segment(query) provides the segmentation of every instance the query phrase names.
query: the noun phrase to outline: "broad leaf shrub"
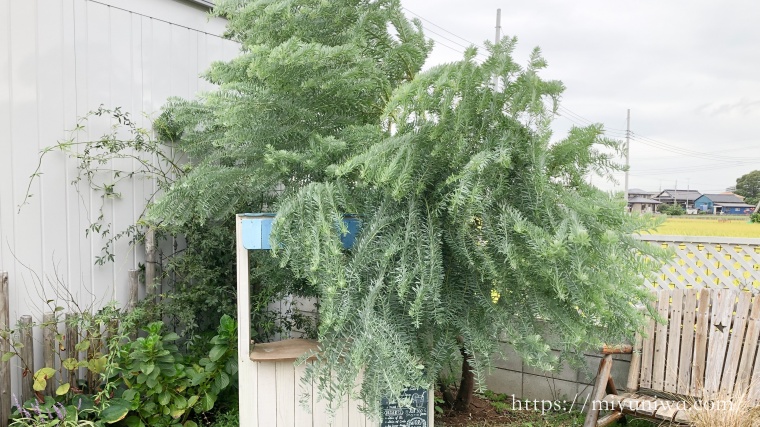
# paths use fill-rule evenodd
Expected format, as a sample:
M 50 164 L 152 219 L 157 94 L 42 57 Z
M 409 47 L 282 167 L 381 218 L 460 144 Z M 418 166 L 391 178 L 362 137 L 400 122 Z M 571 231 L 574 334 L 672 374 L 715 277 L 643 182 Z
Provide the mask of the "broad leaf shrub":
M 163 322 L 153 322 L 145 328 L 146 336 L 130 340 L 127 328 L 130 324 L 127 316 L 117 331 L 106 338 L 108 352 L 104 354 L 87 352 L 88 340 L 83 340 L 79 349 L 85 354 L 92 354 L 92 358 L 79 360 L 74 358 L 63 359 L 60 370 L 45 366 L 34 373 L 34 388 L 37 393 L 36 397 L 22 404 L 16 399 L 11 426 L 103 426 L 109 424 L 125 425 L 131 427 L 149 426 L 166 427 L 196 427 L 195 418 L 213 409 L 221 393 L 235 385 L 237 374 L 237 328 L 235 320 L 226 315 L 221 318 L 216 335 L 211 340 L 211 349 L 204 357 L 194 358 L 183 355 L 177 346 L 178 334 L 166 330 Z M 42 395 L 48 381 L 55 381 L 56 373 L 66 379 L 68 372 L 86 369 L 94 374 L 95 380 L 83 380 L 75 384 L 64 382 L 58 386 L 54 396 Z M 18 343 L 14 343 L 14 350 L 2 357 L 8 361 L 18 353 Z M 107 319 L 111 319 L 115 312 L 108 311 Z M 83 322 L 79 317 L 78 324 L 82 326 Z

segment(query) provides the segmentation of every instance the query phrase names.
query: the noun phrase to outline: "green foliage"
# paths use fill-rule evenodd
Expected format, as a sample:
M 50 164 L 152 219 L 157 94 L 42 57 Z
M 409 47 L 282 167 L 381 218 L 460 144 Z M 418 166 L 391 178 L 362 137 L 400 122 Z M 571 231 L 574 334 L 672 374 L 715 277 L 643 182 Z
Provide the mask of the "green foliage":
M 243 53 L 232 61 L 215 63 L 205 76 L 219 88 L 194 101 L 170 100 L 157 124 L 161 140 L 186 153 L 191 161 L 164 180 L 164 193 L 150 208 L 143 220 L 175 233 L 212 225 L 221 236 L 234 212 L 278 211 L 273 236 L 282 280 L 272 281 L 274 267 L 266 254 L 253 255 L 253 294 L 266 296 L 254 304 L 289 293 L 320 296 L 320 353 L 306 373 L 318 383 L 319 394 L 334 405 L 347 393 L 359 395 L 376 415 L 381 397 L 396 396 L 407 385 L 429 386 L 449 366 L 461 366 L 460 350 L 464 348 L 479 384 L 502 337 L 511 343 L 529 365 L 549 370 L 559 363 L 549 348 L 559 348 L 570 363 L 583 364 L 582 351 L 631 337 L 640 328 L 644 314 L 637 308 L 651 299 L 641 284 L 665 252 L 632 236 L 654 225 L 651 217 L 626 215 L 623 202 L 587 184 L 588 174 L 610 175 L 621 168 L 614 161 L 620 143 L 606 138 L 600 125 L 572 129 L 564 139 L 552 139 L 550 124 L 564 86 L 558 81 L 544 81 L 539 75 L 547 63 L 536 48 L 523 68 L 512 59 L 515 38 L 488 46 L 488 60 L 476 63 L 476 49 L 468 49 L 464 60 L 419 72 L 432 44 L 425 40 L 419 21 L 407 21 L 398 0 L 308 0 L 271 1 L 220 0 L 215 12 L 229 20 L 228 36 L 241 43 Z M 174 356 L 177 350 L 156 331 L 153 341 L 141 341 L 137 356 L 152 361 L 155 370 L 129 380 L 153 409 L 163 411 L 156 374 L 172 384 L 185 384 L 200 372 L 195 368 L 156 369 L 160 357 Z M 344 251 L 338 237 L 343 213 L 359 213 L 363 228 L 352 250 Z M 203 258 L 223 252 L 202 245 L 185 270 L 208 287 L 215 280 L 202 271 Z M 191 405 L 168 398 L 182 418 Z M 231 241 L 219 238 L 213 242 L 233 254 Z M 155 415 L 159 423 L 170 423 L 171 411 Z M 360 390 L 353 390 L 358 373 L 365 375 Z M 216 268 L 232 267 L 229 260 L 219 259 Z M 234 289 L 226 276 L 223 289 Z
M 506 337 L 529 365 L 551 370 L 559 363 L 549 348 L 560 348 L 570 363 L 582 365 L 582 351 L 632 337 L 644 316 L 635 306 L 648 303 L 650 296 L 641 284 L 653 267 L 643 261 L 648 256 L 658 258 L 665 253 L 632 235 L 654 225 L 652 218 L 626 215 L 623 202 L 587 184 L 588 173 L 608 174 L 620 169 L 613 160 L 619 142 L 605 138 L 601 126 L 572 129 L 565 139 L 550 143 L 550 122 L 563 86 L 559 82 L 541 80 L 538 72 L 547 65 L 535 49 L 525 69 L 510 58 L 516 42 L 514 38 L 489 47 L 491 56 L 482 64 L 475 62 L 472 49 L 461 62 L 435 67 L 399 87 L 384 107 L 385 114 L 373 133 L 363 128 L 359 139 L 348 127 L 339 137 L 354 149 L 349 157 L 325 169 L 334 173 L 322 182 L 314 182 L 284 195 L 275 222 L 273 247 L 282 264 L 319 289 L 321 358 L 308 373 L 316 378 L 327 399 L 353 391 L 353 379 L 362 371 L 365 379 L 359 394 L 375 412 L 381 397 L 397 395 L 406 384 L 429 386 L 444 368 L 456 363 L 463 345 L 479 385 L 502 336 Z M 335 225 L 344 212 L 361 212 L 362 230 L 352 250 L 343 251 Z M 504 89 L 495 91 L 491 82 L 496 74 Z
M 760 223 L 760 212 L 756 212 L 752 214 L 751 213 L 750 220 L 753 223 Z
M 755 170 L 739 177 L 736 181 L 736 187 L 735 194 L 745 197 L 745 202 L 749 204 L 756 205 L 760 199 L 760 170 Z
M 38 392 L 37 396 L 22 405 L 15 401 L 14 426 L 100 426 L 122 422 L 129 426 L 197 426 L 193 418 L 212 410 L 219 395 L 237 383 L 237 323 L 229 316 L 222 316 L 215 336 L 210 339 L 211 349 L 201 358 L 185 357 L 175 344 L 179 337 L 175 332 L 166 332 L 161 322 L 152 323 L 146 327 L 147 336 L 131 340 L 133 316 L 117 312 L 110 305 L 95 314 L 82 313 L 74 317 L 70 326 L 75 326 L 86 335 L 79 337 L 76 349 L 84 355 L 81 359 L 77 356 L 65 359 L 58 355 L 61 360 L 60 377 L 65 378 L 83 368 L 91 373 L 86 380 L 75 384 L 64 382 L 58 385 L 53 397 L 43 395 L 46 386 L 59 372 L 50 367 L 43 367 L 34 373 L 34 389 Z M 23 346 L 14 342 L 12 351 L 2 357 L 10 361 Z M 119 329 L 113 328 L 115 318 L 119 320 Z M 16 331 L 4 331 L 11 337 Z M 106 348 L 99 347 L 105 338 Z M 102 336 L 102 330 L 108 331 L 107 337 Z
M 106 421 L 100 418 L 101 411 L 88 396 L 83 396 L 76 399 L 76 403 L 65 404 L 47 396 L 40 402 L 35 398 L 21 405 L 14 395 L 14 410 L 8 425 L 12 427 L 42 426 L 76 427 L 105 427 Z
M 224 413 L 219 416 L 212 425 L 212 427 L 240 427 L 239 408 L 235 407 Z
M 664 214 L 672 216 L 678 216 L 683 215 L 686 213 L 685 209 L 680 205 L 666 204 L 662 204 L 657 207 L 658 212 Z
M 165 333 L 162 322 L 151 323 L 146 329 L 147 336 L 139 338 L 125 346 L 118 359 L 117 370 L 119 377 L 120 401 L 127 402 L 126 410 L 113 415 L 121 415 L 129 426 L 190 426 L 196 423 L 188 418 L 194 413 L 208 412 L 213 408 L 219 394 L 230 385 L 237 373 L 237 329 L 234 320 L 228 316 L 223 316 L 216 336 L 211 340 L 212 348 L 205 358 L 192 363 L 183 357 L 175 343 L 179 336 L 173 332 Z

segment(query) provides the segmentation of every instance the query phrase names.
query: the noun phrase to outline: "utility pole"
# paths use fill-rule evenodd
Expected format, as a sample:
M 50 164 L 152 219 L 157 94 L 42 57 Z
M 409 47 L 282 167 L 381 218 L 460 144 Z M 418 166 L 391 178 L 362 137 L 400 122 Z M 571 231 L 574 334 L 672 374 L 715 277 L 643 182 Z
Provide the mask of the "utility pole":
M 501 39 L 501 8 L 497 9 L 496 25 L 495 30 L 496 28 L 495 35 L 494 44 L 498 44 Z M 499 86 L 499 77 L 495 74 L 493 78 L 493 82 L 494 90 L 498 92 Z
M 625 165 L 624 192 L 624 198 L 627 207 L 629 197 L 629 180 L 630 150 L 630 133 L 631 135 L 630 126 L 630 108 L 627 111 L 627 128 L 626 132 L 625 155 Z

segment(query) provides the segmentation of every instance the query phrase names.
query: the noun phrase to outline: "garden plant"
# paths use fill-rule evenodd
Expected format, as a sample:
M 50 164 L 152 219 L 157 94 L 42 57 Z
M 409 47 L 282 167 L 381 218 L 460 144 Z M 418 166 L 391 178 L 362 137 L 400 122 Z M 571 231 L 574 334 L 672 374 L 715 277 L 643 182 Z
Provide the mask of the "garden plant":
M 233 304 L 231 217 L 237 212 L 276 211 L 272 253 L 253 254 L 255 317 L 273 299 L 286 294 L 319 297 L 321 355 L 307 373 L 318 381 L 319 395 L 335 406 L 345 392 L 360 396 L 375 415 L 382 398 L 396 396 L 407 386 L 429 386 L 462 375 L 458 396 L 446 394 L 448 404 L 466 410 L 475 388 L 481 387 L 500 339 L 510 342 L 529 366 L 554 370 L 563 361 L 584 366 L 582 352 L 631 338 L 641 326 L 651 296 L 640 284 L 668 253 L 633 237 L 635 233 L 657 225 L 651 217 L 626 215 L 623 202 L 587 183 L 591 173 L 609 178 L 622 167 L 615 162 L 621 143 L 605 137 L 600 124 L 571 129 L 567 135 L 555 138 L 550 128 L 564 88 L 561 82 L 541 79 L 547 63 L 536 48 L 522 67 L 512 56 L 517 40 L 509 37 L 488 46 L 484 62 L 471 47 L 460 61 L 421 70 L 432 45 L 425 37 L 420 20 L 408 21 L 398 0 L 219 0 L 213 12 L 228 19 L 227 36 L 241 44 L 241 54 L 231 61 L 215 63 L 204 76 L 218 88 L 193 100 L 172 99 L 156 122 L 157 141 L 135 126 L 136 135 L 126 141 L 119 131 L 87 144 L 103 144 L 98 150 L 71 150 L 83 166 L 83 176 L 99 190 L 118 195 L 118 180 L 131 172 L 116 174 L 116 182 L 97 182 L 100 175 L 89 173 L 115 156 L 170 147 L 188 156 L 187 164 L 166 163 L 173 173 L 139 170 L 162 181 L 161 189 L 139 223 L 173 234 L 188 232 L 188 253 L 177 257 L 180 303 L 202 304 L 192 293 L 214 286 L 214 276 L 203 272 L 207 264 L 221 272 L 227 292 L 213 295 Z M 345 213 L 357 214 L 363 225 L 353 249 L 344 251 L 339 238 Z M 354 382 L 361 370 L 364 380 L 357 390 Z M 217 236 L 207 245 L 201 236 Z M 260 333 L 264 322 L 253 321 Z

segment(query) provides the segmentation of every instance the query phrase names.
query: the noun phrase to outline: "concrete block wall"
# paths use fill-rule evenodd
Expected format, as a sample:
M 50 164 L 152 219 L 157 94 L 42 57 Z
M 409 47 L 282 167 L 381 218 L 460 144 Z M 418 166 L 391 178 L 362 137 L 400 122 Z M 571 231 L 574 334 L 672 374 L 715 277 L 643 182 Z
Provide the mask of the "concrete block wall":
M 541 371 L 530 367 L 523 363 L 516 351 L 507 343 L 502 342 L 501 347 L 505 357 L 495 356 L 493 362 L 494 368 L 486 378 L 486 387 L 493 392 L 514 395 L 516 399 L 566 402 L 569 406 L 574 400 L 577 409 L 581 409 L 584 403 L 591 392 L 600 361 L 602 356 L 598 354 L 585 354 L 588 371 L 574 369 L 564 364 L 558 372 L 551 372 Z M 613 355 L 612 376 L 617 388 L 622 391 L 626 385 L 630 363 L 630 355 Z M 590 379 L 587 374 L 591 375 Z

